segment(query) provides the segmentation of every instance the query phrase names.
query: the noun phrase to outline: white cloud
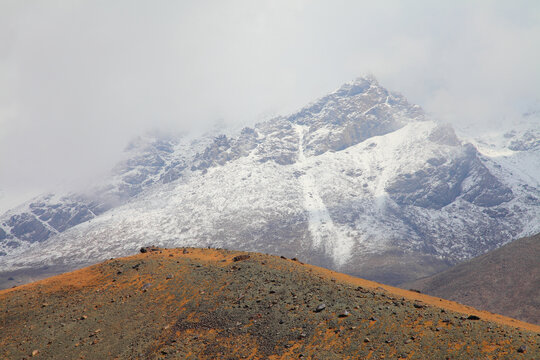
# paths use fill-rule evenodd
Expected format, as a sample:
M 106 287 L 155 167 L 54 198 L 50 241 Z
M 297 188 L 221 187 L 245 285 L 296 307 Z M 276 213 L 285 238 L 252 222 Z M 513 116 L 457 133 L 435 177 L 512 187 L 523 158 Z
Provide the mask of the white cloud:
M 46 188 L 70 178 L 88 176 L 108 168 L 130 137 L 151 128 L 180 130 L 206 126 L 219 118 L 231 124 L 252 122 L 264 114 L 290 112 L 359 75 L 372 73 L 388 88 L 399 91 L 437 117 L 452 122 L 473 121 L 481 124 L 520 110 L 539 97 L 540 89 L 540 3 L 536 1 L 462 1 L 452 2 L 416 1 L 213 1 L 151 2 L 131 1 L 3 1 L 0 6 L 0 186 L 7 192 Z

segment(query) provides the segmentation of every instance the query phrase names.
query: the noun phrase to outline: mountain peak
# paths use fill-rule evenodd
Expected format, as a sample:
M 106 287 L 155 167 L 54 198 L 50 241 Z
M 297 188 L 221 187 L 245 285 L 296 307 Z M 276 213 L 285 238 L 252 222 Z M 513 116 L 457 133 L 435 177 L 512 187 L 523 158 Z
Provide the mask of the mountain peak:
M 370 75 L 358 77 L 351 81 L 345 83 L 338 89 L 333 93 L 340 96 L 353 96 L 367 92 L 371 87 L 380 87 L 379 83 L 374 76 Z

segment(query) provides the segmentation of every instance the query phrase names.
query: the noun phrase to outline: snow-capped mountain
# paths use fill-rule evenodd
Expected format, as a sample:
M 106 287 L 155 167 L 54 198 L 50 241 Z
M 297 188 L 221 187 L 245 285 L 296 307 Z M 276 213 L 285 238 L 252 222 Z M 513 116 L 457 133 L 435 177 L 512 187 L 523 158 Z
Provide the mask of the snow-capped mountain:
M 459 139 L 452 128 L 429 120 L 419 106 L 409 104 L 403 96 L 387 91 L 369 76 L 352 82 L 291 115 L 263 122 L 232 135 L 207 136 L 199 138 L 150 137 L 138 139 L 129 148 L 129 156 L 116 168 L 112 177 L 92 190 L 79 194 L 43 197 L 6 213 L 0 220 L 1 271 L 52 264 L 78 265 L 131 253 L 142 245 L 218 247 L 266 252 L 299 257 L 306 261 L 388 283 L 399 283 L 432 274 L 457 262 L 496 248 L 517 237 L 540 231 L 540 183 L 534 172 L 518 173 L 519 156 L 511 159 L 495 156 Z M 526 135 L 507 135 L 509 150 L 540 166 L 538 132 L 532 131 Z

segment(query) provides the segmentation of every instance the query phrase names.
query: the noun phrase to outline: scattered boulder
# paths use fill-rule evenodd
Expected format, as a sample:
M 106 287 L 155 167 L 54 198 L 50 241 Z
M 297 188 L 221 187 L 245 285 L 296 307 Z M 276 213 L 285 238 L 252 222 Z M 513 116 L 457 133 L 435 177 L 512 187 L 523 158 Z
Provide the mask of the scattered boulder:
M 143 253 L 159 251 L 162 250 L 158 247 L 154 246 L 148 246 L 146 247 L 142 247 L 140 250 L 141 253 Z
M 250 258 L 250 255 L 244 254 L 243 255 L 239 255 L 234 257 L 233 260 L 233 262 L 237 262 L 246 260 Z

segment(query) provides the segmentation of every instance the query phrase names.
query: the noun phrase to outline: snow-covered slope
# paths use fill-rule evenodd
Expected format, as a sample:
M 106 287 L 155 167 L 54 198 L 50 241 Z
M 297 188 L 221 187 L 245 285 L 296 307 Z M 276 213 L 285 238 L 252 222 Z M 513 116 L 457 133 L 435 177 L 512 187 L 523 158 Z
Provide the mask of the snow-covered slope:
M 420 107 L 408 103 L 401 95 L 388 92 L 372 78 L 361 78 L 344 86 L 293 115 L 274 119 L 244 129 L 235 136 L 204 137 L 200 139 L 147 139 L 135 144 L 131 156 L 117 169 L 114 177 L 94 192 L 107 199 L 113 194 L 116 202 L 107 202 L 108 208 L 61 230 L 42 218 L 31 205 L 3 216 L 2 223 L 5 232 L 1 250 L 5 252 L 0 271 L 49 264 L 82 264 L 131 253 L 142 245 L 220 247 L 267 252 L 299 257 L 310 262 L 389 283 L 398 283 L 431 274 L 459 261 L 500 246 L 514 238 L 540 230 L 538 179 L 536 184 L 516 175 L 511 166 L 479 153 L 474 146 L 461 142 L 450 127 L 427 120 Z M 16 220 L 23 216 L 37 219 L 50 234 L 35 239 L 28 235 L 17 236 Z M 70 209 L 78 207 L 61 198 L 58 203 Z M 18 247 L 9 246 L 10 241 L 17 241 Z

